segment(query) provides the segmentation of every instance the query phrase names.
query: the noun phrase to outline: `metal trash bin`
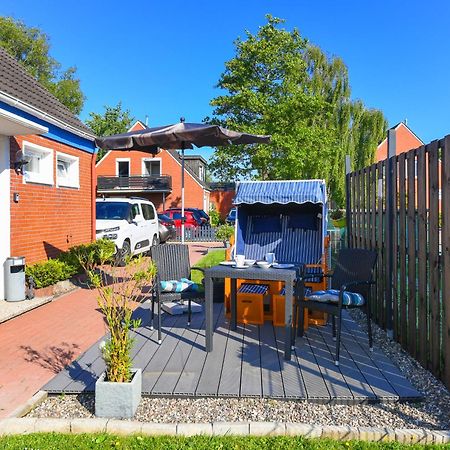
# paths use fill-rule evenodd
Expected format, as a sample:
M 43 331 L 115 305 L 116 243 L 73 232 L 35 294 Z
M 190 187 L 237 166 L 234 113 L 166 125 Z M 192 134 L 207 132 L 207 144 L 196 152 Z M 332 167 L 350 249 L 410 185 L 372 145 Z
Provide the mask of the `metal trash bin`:
M 25 257 L 8 257 L 5 262 L 4 269 L 4 273 L 5 277 L 4 281 L 5 291 L 5 301 L 20 301 L 25 300 L 26 296 L 25 275 Z

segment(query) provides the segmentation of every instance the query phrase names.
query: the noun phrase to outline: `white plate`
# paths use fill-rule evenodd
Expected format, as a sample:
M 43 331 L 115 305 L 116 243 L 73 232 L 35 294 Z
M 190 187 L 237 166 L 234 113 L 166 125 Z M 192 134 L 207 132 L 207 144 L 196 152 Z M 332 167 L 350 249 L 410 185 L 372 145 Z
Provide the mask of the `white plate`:
M 294 264 L 288 264 L 278 263 L 274 263 L 273 266 L 274 268 L 283 269 L 295 268 Z
M 246 269 L 250 267 L 249 265 L 238 266 L 235 264 L 231 267 L 233 267 L 237 269 Z
M 220 265 L 227 266 L 234 266 L 235 264 L 235 262 L 233 261 L 223 261 L 219 263 Z

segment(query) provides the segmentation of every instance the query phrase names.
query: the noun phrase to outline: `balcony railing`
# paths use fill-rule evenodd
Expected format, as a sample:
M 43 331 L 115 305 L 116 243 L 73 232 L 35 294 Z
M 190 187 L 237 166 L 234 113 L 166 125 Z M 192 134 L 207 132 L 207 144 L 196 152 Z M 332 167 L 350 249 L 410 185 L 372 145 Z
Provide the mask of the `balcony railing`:
M 97 188 L 98 192 L 116 192 L 120 190 L 132 192 L 138 192 L 149 191 L 170 193 L 172 189 L 172 177 L 169 175 L 159 175 L 161 176 L 152 175 L 150 176 L 131 176 L 127 177 L 111 176 L 99 176 L 97 180 Z

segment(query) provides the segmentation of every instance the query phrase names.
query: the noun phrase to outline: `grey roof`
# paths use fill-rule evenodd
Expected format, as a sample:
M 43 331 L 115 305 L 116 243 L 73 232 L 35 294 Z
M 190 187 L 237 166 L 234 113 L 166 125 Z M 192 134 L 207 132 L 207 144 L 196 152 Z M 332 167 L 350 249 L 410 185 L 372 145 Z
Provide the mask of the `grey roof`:
M 185 165 L 185 169 L 191 176 L 193 178 L 206 190 L 210 190 L 208 185 L 209 184 L 204 181 L 200 179 L 188 165 Z M 165 151 L 169 152 L 181 165 L 181 158 L 179 154 L 176 150 L 172 149 L 168 149 Z
M 19 101 L 15 106 L 21 110 L 21 103 L 49 116 L 55 121 L 61 124 L 63 127 L 91 138 L 95 137 L 94 133 L 76 116 L 53 95 L 31 76 L 21 64 L 8 54 L 6 50 L 0 47 L 0 93 Z

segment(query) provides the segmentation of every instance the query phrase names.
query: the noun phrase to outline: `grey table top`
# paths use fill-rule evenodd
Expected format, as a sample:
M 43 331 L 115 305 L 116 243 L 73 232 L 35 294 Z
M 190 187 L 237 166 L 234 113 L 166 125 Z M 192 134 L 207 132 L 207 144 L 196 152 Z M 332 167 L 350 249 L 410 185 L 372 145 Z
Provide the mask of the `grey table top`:
M 243 269 L 230 266 L 218 265 L 205 269 L 205 276 L 213 278 L 238 278 L 258 280 L 266 280 L 294 281 L 297 277 L 297 271 L 295 267 L 291 269 L 266 268 L 260 268 L 256 265 Z

